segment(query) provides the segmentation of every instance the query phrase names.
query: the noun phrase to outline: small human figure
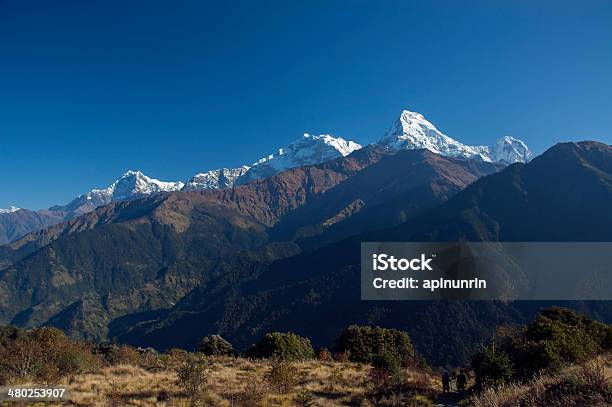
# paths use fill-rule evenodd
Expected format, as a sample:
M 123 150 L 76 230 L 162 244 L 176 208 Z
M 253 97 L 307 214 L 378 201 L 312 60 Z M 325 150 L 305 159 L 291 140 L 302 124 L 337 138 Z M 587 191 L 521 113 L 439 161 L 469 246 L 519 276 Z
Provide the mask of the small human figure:
M 467 375 L 464 369 L 462 369 L 457 377 L 457 391 L 461 394 L 464 392 L 467 384 Z
M 448 370 L 444 370 L 442 374 L 442 379 L 443 393 L 446 394 L 450 392 L 450 378 Z

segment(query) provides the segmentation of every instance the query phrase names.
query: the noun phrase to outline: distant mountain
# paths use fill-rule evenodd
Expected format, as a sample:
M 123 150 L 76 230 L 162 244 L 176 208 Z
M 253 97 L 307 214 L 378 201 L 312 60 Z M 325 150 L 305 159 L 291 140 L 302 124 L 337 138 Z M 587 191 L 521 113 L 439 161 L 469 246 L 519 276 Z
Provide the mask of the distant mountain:
M 226 168 L 213 170 L 197 174 L 186 183 L 183 190 L 188 191 L 231 188 L 235 185 L 242 185 L 254 180 L 268 178 L 285 170 L 302 166 L 318 164 L 339 157 L 345 156 L 362 147 L 358 143 L 329 135 L 321 135 L 317 136 L 305 134 L 302 138 L 294 141 L 287 146 L 280 149 L 275 153 L 261 159 L 253 164 L 231 169 Z
M 6 210 L 0 211 L 0 245 L 12 242 L 31 232 L 49 227 L 92 211 L 100 206 L 115 202 L 137 199 L 154 194 L 179 190 L 185 185 L 181 182 L 165 182 L 150 178 L 139 171 L 128 171 L 108 187 L 103 189 L 94 189 L 85 194 L 81 195 L 65 205 L 57 205 L 45 210 L 34 211 L 12 207 Z
M 529 162 L 534 156 L 523 141 L 508 136 L 504 137 L 497 141 L 494 146 L 472 146 L 466 145 L 449 137 L 442 133 L 420 113 L 404 110 L 396 122 L 377 143 L 382 146 L 393 150 L 425 148 L 437 154 L 445 156 L 479 160 L 500 163 L 508 165 L 517 162 Z
M 35 230 L 43 229 L 50 226 L 57 224 L 63 221 L 65 217 L 64 213 L 60 211 L 33 211 L 25 209 L 20 209 L 16 210 L 8 210 L 4 212 L 0 212 L 0 245 L 13 241 Z
M 167 182 L 148 177 L 139 171 L 129 171 L 108 187 L 103 189 L 94 189 L 64 205 L 57 205 L 42 211 L 30 211 L 32 216 L 8 216 L 16 208 L 0 209 L 0 245 L 11 242 L 30 232 L 53 225 L 89 212 L 101 206 L 114 202 L 136 199 L 164 192 L 226 189 L 245 184 L 255 180 L 268 178 L 285 170 L 302 166 L 318 164 L 339 157 L 343 157 L 361 148 L 359 144 L 339 137 L 306 134 L 301 138 L 250 165 L 246 165 L 236 168 L 220 168 L 196 174 L 185 183 L 179 181 Z M 467 146 L 441 133 L 420 114 L 404 110 L 395 124 L 373 148 L 382 147 L 392 152 L 408 149 L 419 149 L 423 148 L 444 156 L 498 163 L 505 165 L 516 162 L 528 162 L 533 156 L 525 144 L 521 141 L 508 136 L 501 139 L 493 146 Z
M 108 187 L 104 189 L 94 189 L 87 193 L 79 196 L 64 206 L 56 206 L 49 209 L 52 210 L 60 210 L 75 215 L 87 213 L 100 206 L 106 205 L 112 202 L 126 201 L 136 199 L 163 192 L 179 191 L 184 185 L 182 182 L 166 182 L 151 178 L 138 171 L 134 171 L 130 170 L 125 173 Z
M 14 206 L 10 206 L 7 208 L 0 208 L 0 214 L 7 214 L 15 212 L 21 209 L 19 208 Z
M 199 173 L 194 176 L 186 183 L 182 189 L 184 191 L 191 191 L 215 189 L 224 189 L 233 187 L 237 180 L 247 172 L 250 167 L 246 166 L 236 168 L 225 168 L 207 171 L 203 173 Z
M 305 134 L 302 138 L 293 142 L 286 147 L 278 150 L 277 153 L 270 155 L 257 161 L 243 176 L 238 179 L 238 184 L 244 184 L 256 179 L 260 179 L 267 178 L 288 169 L 308 165 L 316 164 L 339 157 L 346 156 L 356 150 L 361 148 L 361 145 L 349 140 L 349 141 L 339 137 L 335 138 L 330 135 L 321 135 L 317 136 Z
M 0 245 L 12 242 L 30 232 L 54 225 L 92 211 L 99 207 L 110 203 L 136 199 L 164 192 L 183 191 L 191 191 L 232 188 L 233 186 L 272 176 L 284 170 L 305 165 L 318 164 L 331 159 L 347 155 L 361 146 L 353 142 L 327 135 L 315 136 L 305 134 L 303 138 L 297 140 L 267 157 L 261 159 L 251 166 L 217 169 L 197 174 L 185 183 L 181 182 L 167 182 L 148 177 L 139 171 L 128 171 L 108 187 L 103 189 L 94 189 L 89 192 L 79 196 L 67 204 L 54 206 L 44 211 L 28 211 L 18 216 L 6 216 L 18 210 L 14 207 L 0 210 Z

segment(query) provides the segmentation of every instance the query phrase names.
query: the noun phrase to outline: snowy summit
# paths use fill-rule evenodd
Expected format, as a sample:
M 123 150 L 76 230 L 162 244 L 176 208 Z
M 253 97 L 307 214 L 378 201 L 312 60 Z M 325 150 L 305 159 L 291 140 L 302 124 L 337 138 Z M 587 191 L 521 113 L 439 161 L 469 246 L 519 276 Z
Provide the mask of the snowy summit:
M 288 169 L 308 165 L 316 164 L 339 157 L 348 155 L 354 151 L 360 149 L 361 145 L 352 141 L 326 134 L 317 136 L 305 133 L 303 137 L 278 150 L 276 154 L 272 154 L 257 161 L 244 176 L 240 178 L 239 183 L 244 183 L 256 179 L 266 178 Z
M 413 149 L 425 148 L 435 153 L 445 156 L 480 160 L 505 164 L 511 164 L 515 162 L 529 162 L 534 156 L 523 141 L 507 136 L 502 138 L 493 146 L 472 146 L 466 145 L 445 135 L 419 113 L 404 110 L 397 121 L 377 143 L 392 150 Z
M 277 174 L 285 170 L 306 165 L 314 165 L 335 158 L 347 155 L 356 150 L 361 148 L 361 145 L 349 140 L 329 135 L 316 135 L 305 134 L 302 138 L 295 140 L 287 146 L 279 149 L 275 154 L 271 154 L 261 159 L 249 166 L 245 165 L 237 168 L 225 168 L 212 170 L 197 174 L 188 181 L 183 188 L 184 191 L 230 188 L 235 185 L 241 185 L 253 180 L 266 178 Z
M 84 213 L 92 210 L 99 206 L 106 205 L 112 202 L 136 199 L 162 192 L 178 191 L 185 185 L 181 182 L 166 182 L 151 178 L 139 171 L 134 171 L 130 170 L 105 189 L 94 189 L 89 192 L 78 197 L 63 207 L 55 208 L 66 211 Z
M 19 208 L 14 206 L 10 206 L 7 208 L 0 208 L 0 214 L 7 214 L 16 212 L 21 209 Z

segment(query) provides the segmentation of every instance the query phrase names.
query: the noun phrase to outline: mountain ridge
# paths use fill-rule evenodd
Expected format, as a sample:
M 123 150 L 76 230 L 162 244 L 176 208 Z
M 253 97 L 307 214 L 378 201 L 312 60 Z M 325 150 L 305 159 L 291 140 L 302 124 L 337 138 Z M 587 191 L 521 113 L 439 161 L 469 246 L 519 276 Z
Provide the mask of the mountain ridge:
M 317 164 L 334 158 L 346 156 L 363 147 L 355 142 L 326 134 L 316 136 L 305 133 L 303 137 L 250 165 L 234 168 L 221 168 L 198 173 L 187 181 L 162 181 L 147 176 L 139 171 L 128 171 L 106 188 L 92 190 L 81 195 L 64 205 L 57 205 L 45 210 L 25 212 L 23 216 L 7 216 L 13 213 L 6 210 L 0 211 L 0 245 L 12 242 L 32 231 L 54 225 L 63 221 L 76 217 L 112 202 L 135 199 L 148 195 L 182 190 L 189 191 L 216 189 L 228 189 L 260 179 L 268 178 L 285 170 L 305 165 Z M 481 146 L 467 146 L 441 133 L 419 113 L 404 110 L 392 128 L 378 141 L 367 147 L 382 147 L 394 151 L 425 148 L 435 153 L 454 158 L 477 159 L 487 162 L 498 162 L 505 165 L 515 162 L 527 162 L 534 156 L 522 141 L 507 136 L 501 138 L 493 147 Z

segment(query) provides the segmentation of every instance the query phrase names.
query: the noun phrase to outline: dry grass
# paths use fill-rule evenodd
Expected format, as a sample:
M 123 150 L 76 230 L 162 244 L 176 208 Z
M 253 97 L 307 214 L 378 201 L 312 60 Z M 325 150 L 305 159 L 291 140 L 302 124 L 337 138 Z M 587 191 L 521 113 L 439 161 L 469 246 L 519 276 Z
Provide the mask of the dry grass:
M 544 406 L 559 407 L 585 405 L 583 406 L 609 406 L 611 401 L 609 398 L 611 394 L 610 385 L 612 378 L 612 355 L 608 354 L 594 359 L 584 364 L 570 367 L 554 375 L 539 375 L 527 384 L 508 384 L 487 389 L 469 400 L 468 405 L 478 407 Z
M 372 405 L 366 401 L 367 392 L 371 390 L 369 366 L 346 362 L 322 362 L 317 360 L 294 363 L 298 370 L 298 385 L 288 394 L 277 394 L 268 388 L 265 377 L 270 368 L 270 361 L 226 357 L 214 358 L 208 378 L 205 394 L 198 397 L 196 405 L 213 406 L 263 406 L 294 406 L 295 395 L 304 390 L 312 394 L 316 406 Z M 103 368 L 95 372 L 79 375 L 64 382 L 69 391 L 70 405 L 82 406 L 189 406 L 194 401 L 178 385 L 174 366 L 168 364 L 164 367 L 145 368 L 129 365 L 121 365 Z M 432 389 L 437 385 L 434 376 L 408 371 L 406 380 L 418 387 L 426 386 Z

